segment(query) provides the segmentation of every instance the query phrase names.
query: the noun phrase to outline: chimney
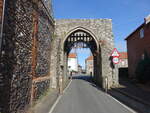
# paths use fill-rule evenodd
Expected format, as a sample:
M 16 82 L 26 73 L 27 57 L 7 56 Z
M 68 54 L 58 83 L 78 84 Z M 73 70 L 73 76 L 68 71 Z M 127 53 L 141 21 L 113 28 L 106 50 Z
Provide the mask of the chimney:
M 145 22 L 145 24 L 146 24 L 150 23 L 150 15 L 148 15 L 148 16 L 144 18 Z

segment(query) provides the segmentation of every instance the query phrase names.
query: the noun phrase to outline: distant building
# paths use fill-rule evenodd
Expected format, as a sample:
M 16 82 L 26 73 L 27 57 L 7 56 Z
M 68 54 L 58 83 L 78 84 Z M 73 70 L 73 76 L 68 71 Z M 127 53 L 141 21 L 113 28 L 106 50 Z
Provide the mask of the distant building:
M 69 71 L 73 71 L 78 72 L 78 65 L 77 54 L 75 53 L 70 53 L 68 57 L 68 67 Z
M 128 59 L 127 52 L 120 52 L 120 58 L 119 56 L 120 62 L 118 65 L 119 65 L 119 68 L 127 68 L 128 66 Z
M 144 53 L 147 52 L 150 57 L 150 14 L 147 18 L 146 16 L 144 23 L 141 25 L 125 39 L 127 42 L 128 59 L 128 67 L 129 77 L 136 77 L 135 72 L 137 65 L 138 64 L 140 60 L 144 58 Z
M 122 77 L 124 76 L 125 78 L 125 76 L 128 77 L 128 59 L 127 52 L 120 52 L 120 58 L 119 56 L 120 61 L 118 65 L 119 71 L 119 76 Z
M 93 76 L 93 56 L 89 56 L 85 61 L 86 70 L 86 74 L 91 75 L 92 74 Z
M 80 65 L 78 65 L 78 73 L 81 74 L 82 72 L 82 66 Z

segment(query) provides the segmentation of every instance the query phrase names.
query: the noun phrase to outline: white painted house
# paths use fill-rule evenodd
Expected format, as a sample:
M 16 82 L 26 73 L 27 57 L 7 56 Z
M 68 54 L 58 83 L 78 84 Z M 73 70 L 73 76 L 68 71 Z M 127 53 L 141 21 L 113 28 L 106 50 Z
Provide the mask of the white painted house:
M 77 54 L 73 53 L 70 53 L 68 57 L 68 67 L 69 71 L 74 71 L 78 72 L 78 63 Z

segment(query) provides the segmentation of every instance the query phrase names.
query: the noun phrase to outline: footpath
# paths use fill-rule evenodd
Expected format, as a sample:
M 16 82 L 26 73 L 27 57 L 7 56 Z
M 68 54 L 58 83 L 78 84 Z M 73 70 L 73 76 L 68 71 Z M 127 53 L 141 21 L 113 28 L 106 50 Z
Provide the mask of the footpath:
M 149 88 L 144 87 L 144 85 L 140 85 L 132 82 L 130 79 L 126 78 L 120 78 L 120 81 L 119 79 L 120 84 L 118 88 L 116 88 L 114 87 L 111 91 L 110 89 L 109 93 L 116 98 L 121 101 L 128 106 L 136 110 L 138 111 L 136 112 L 143 113 L 150 113 L 150 92 Z
M 49 113 L 50 110 L 57 99 L 60 95 L 60 93 L 58 88 L 54 89 L 51 89 L 47 92 L 45 96 L 38 100 L 34 106 L 32 107 L 31 108 L 28 112 L 29 113 Z M 70 81 L 71 80 L 67 80 L 65 83 L 64 85 L 63 83 L 63 90 L 67 87 Z
M 57 89 L 50 89 L 52 90 L 46 93 L 48 94 L 41 99 L 37 101 L 36 105 L 32 107 L 28 113 L 49 113 L 50 108 L 52 107 L 54 102 L 55 102 L 59 95 L 59 90 Z

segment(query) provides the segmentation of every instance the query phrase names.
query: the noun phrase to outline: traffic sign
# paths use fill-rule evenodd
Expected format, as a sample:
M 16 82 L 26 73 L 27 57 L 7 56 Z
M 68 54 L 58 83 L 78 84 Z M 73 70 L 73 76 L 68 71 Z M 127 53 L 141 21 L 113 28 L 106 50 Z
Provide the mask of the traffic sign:
M 117 49 L 115 47 L 111 55 L 111 56 L 115 57 L 119 57 L 120 55 Z
M 113 62 L 114 64 L 118 64 L 119 62 L 119 58 L 117 57 L 113 57 Z

